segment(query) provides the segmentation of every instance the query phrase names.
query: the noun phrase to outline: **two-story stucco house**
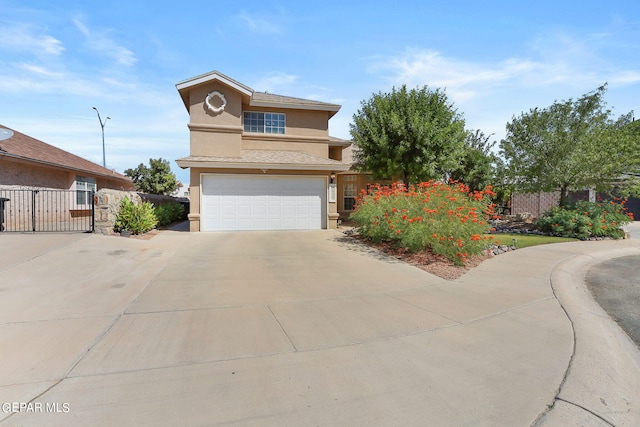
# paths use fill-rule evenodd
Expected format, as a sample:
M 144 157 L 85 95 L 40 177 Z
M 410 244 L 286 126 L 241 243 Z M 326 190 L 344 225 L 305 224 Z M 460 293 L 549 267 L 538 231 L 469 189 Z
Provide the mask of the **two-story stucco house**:
M 190 231 L 308 229 L 336 228 L 338 218 L 336 173 L 349 170 L 350 165 L 342 162 L 342 151 L 351 142 L 330 137 L 328 133 L 329 119 L 339 111 L 340 105 L 258 92 L 216 71 L 179 82 L 176 87 L 189 114 L 190 156 L 175 160 L 181 168 L 190 168 L 190 180 L 191 210 L 189 215 Z

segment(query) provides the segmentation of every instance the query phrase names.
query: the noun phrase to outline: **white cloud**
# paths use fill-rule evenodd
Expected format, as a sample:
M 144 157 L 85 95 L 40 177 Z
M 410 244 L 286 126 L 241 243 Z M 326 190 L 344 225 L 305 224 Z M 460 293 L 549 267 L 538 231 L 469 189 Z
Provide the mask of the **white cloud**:
M 397 56 L 374 58 L 369 68 L 370 73 L 381 74 L 395 86 L 405 84 L 410 87 L 427 85 L 433 88 L 446 88 L 447 93 L 458 102 L 469 101 L 502 89 L 511 87 L 515 89 L 529 91 L 533 88 L 569 87 L 577 90 L 592 89 L 606 82 L 619 86 L 640 83 L 640 70 L 626 69 L 618 69 L 595 48 L 591 49 L 588 43 L 577 41 L 566 35 L 560 34 L 546 39 L 537 39 L 528 57 L 510 57 L 497 62 L 468 61 L 446 56 L 437 51 L 428 49 L 409 49 Z M 597 34 L 593 39 L 602 38 Z
M 285 88 L 284 92 L 287 93 L 291 93 L 291 91 L 286 88 L 294 84 L 299 80 L 299 76 L 291 74 L 287 74 L 282 72 L 272 72 L 266 77 L 256 81 L 253 85 L 255 90 L 268 92 L 277 93 L 284 87 Z
M 613 86 L 623 86 L 640 83 L 640 70 L 631 70 L 629 71 L 613 72 L 611 76 L 607 81 Z
M 245 12 L 242 13 L 237 16 L 246 26 L 252 33 L 259 34 L 284 34 L 284 29 L 282 25 L 276 24 L 276 21 L 281 20 L 281 18 L 277 18 L 273 16 L 267 16 L 264 18 L 258 18 L 251 16 Z
M 23 63 L 21 64 L 16 64 L 17 68 L 21 69 L 29 73 L 34 74 L 40 77 L 43 77 L 55 79 L 61 79 L 65 76 L 63 73 L 52 71 L 41 66 Z
M 432 88 L 445 88 L 448 94 L 460 102 L 474 98 L 484 91 L 487 86 L 504 84 L 520 76 L 531 74 L 540 66 L 532 61 L 512 58 L 496 64 L 483 64 L 446 57 L 434 50 L 424 50 L 410 49 L 400 56 L 388 58 L 378 58 L 369 69 L 373 72 L 390 72 L 388 79 L 395 85 L 405 84 L 410 87 L 426 85 Z
M 21 51 L 28 51 L 37 55 L 60 55 L 65 49 L 61 41 L 52 36 L 44 34 L 36 34 L 32 27 L 28 25 L 13 25 L 15 26 L 0 28 L 0 49 L 7 49 Z
M 85 37 L 89 48 L 95 51 L 109 56 L 116 60 L 120 65 L 130 66 L 134 65 L 137 59 L 134 53 L 128 49 L 118 44 L 108 36 L 107 32 L 103 30 L 93 31 L 78 18 L 74 18 L 73 22 L 76 27 Z
M 136 85 L 134 83 L 118 80 L 112 77 L 105 77 L 101 80 L 109 86 L 114 88 L 118 88 L 128 90 L 132 90 L 136 89 Z

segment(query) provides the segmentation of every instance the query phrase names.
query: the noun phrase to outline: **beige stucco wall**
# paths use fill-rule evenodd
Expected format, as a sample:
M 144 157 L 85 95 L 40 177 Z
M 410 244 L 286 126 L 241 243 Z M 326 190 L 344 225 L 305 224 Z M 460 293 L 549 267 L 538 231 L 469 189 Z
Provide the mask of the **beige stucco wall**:
M 335 160 L 342 161 L 342 159 L 344 147 L 329 147 L 329 158 Z
M 242 116 L 242 94 L 238 92 L 234 89 L 216 81 L 209 84 L 195 87 L 190 90 L 189 95 L 189 103 L 190 123 L 205 124 L 225 126 L 241 126 Z M 226 99 L 227 104 L 223 111 L 219 113 L 215 113 L 209 110 L 205 104 L 205 99 L 211 91 L 218 91 L 222 93 Z M 215 96 L 211 103 L 216 107 L 220 106 L 219 99 Z
M 316 140 L 302 141 L 298 138 L 292 137 L 284 137 L 281 135 L 278 137 L 270 137 L 263 134 L 249 134 L 245 133 L 243 141 L 243 149 L 262 150 L 270 150 L 297 151 L 324 158 L 328 158 L 328 152 L 329 148 L 327 142 L 324 142 Z
M 189 93 L 190 131 L 190 152 L 192 156 L 240 157 L 242 148 L 242 94 L 219 82 L 214 82 L 210 84 L 193 88 Z M 213 91 L 218 91 L 224 95 L 227 105 L 221 113 L 214 113 L 206 106 L 205 99 Z M 213 97 L 211 103 L 218 108 L 222 101 L 217 97 Z
M 249 105 L 249 97 L 218 81 L 214 81 L 209 84 L 193 87 L 189 93 L 190 133 L 190 155 L 195 156 L 240 157 L 243 150 L 256 149 L 301 151 L 312 155 L 329 158 L 328 141 L 328 125 L 329 113 L 325 111 L 312 111 L 282 108 L 254 107 Z M 285 113 L 286 130 L 284 135 L 274 135 L 243 132 L 243 111 Z M 219 113 L 214 113 L 207 108 L 205 98 L 213 91 L 218 91 L 223 94 L 227 102 L 225 109 Z M 218 97 L 214 97 L 212 101 L 216 107 L 221 103 Z
M 242 152 L 242 131 L 239 127 L 235 130 L 231 130 L 227 128 L 207 128 L 200 126 L 190 126 L 191 156 L 236 157 L 240 157 Z

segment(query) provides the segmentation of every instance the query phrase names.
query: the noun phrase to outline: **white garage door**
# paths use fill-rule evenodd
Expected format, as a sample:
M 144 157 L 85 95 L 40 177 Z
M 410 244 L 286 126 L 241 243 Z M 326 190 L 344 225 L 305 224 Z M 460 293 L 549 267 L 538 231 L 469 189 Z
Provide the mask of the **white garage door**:
M 240 175 L 204 175 L 202 181 L 201 231 L 237 230 L 254 230 L 319 229 L 326 228 L 326 193 L 324 177 L 299 177 Z

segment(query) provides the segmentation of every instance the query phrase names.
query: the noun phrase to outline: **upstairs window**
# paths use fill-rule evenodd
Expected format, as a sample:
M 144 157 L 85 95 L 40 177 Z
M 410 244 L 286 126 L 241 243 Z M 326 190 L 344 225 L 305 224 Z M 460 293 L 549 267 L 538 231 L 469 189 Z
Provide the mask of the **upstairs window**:
M 244 131 L 248 132 L 274 134 L 285 134 L 285 113 L 272 113 L 250 112 L 244 112 Z

